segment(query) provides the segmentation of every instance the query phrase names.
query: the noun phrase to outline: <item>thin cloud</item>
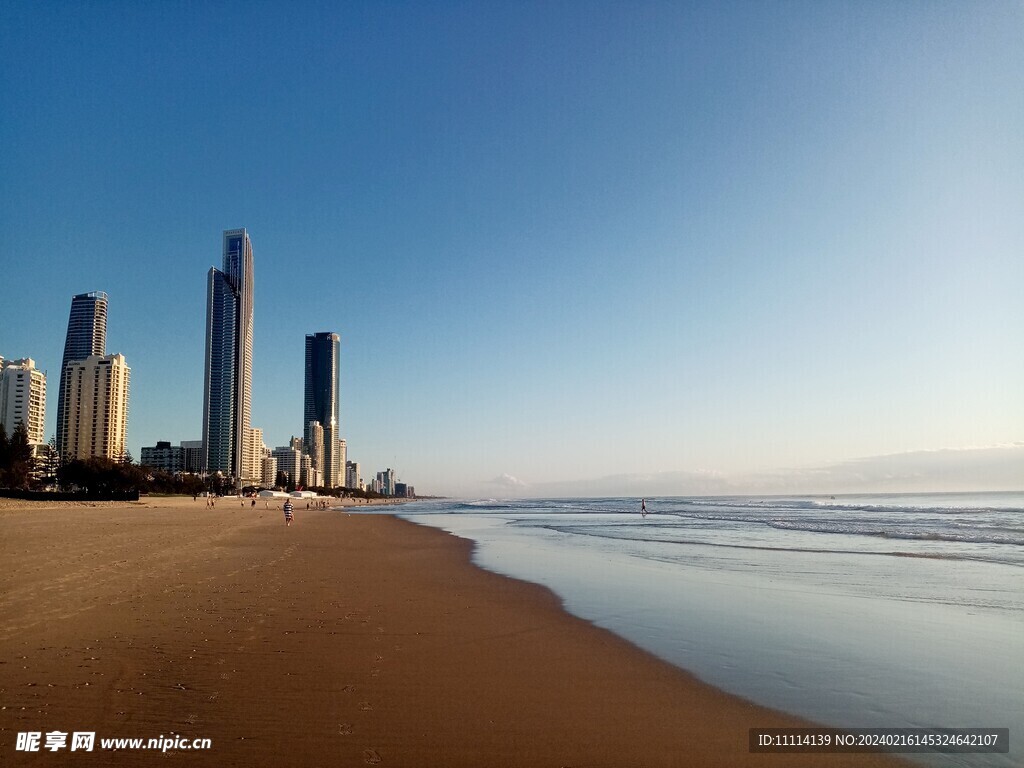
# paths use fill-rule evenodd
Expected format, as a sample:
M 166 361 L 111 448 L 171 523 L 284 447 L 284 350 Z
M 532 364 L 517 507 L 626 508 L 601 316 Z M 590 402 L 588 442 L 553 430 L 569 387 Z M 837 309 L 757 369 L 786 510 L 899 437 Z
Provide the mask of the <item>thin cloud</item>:
M 522 490 L 528 487 L 526 483 L 511 475 L 504 473 L 502 475 L 485 482 L 489 485 L 496 485 L 506 489 L 515 490 Z
M 788 468 L 756 473 L 729 475 L 712 470 L 673 471 L 650 473 L 620 474 L 590 479 L 539 483 L 529 486 L 529 495 L 541 497 L 617 497 L 770 494 L 821 494 L 886 492 L 999 491 L 1024 489 L 1024 441 L 1006 444 L 925 450 L 858 458 L 817 466 Z M 491 483 L 517 481 L 503 475 Z
M 611 497 L 693 495 L 720 495 L 738 492 L 723 474 L 712 470 L 696 470 L 649 473 L 621 474 L 585 480 L 549 482 L 532 486 L 531 495 L 555 497 Z
M 792 492 L 789 488 L 800 489 L 812 493 L 841 492 L 923 492 L 928 491 L 1019 490 L 1024 487 L 1024 442 L 991 446 L 924 450 L 860 458 L 818 467 L 782 470 L 751 478 L 755 483 L 786 488 L 780 492 Z

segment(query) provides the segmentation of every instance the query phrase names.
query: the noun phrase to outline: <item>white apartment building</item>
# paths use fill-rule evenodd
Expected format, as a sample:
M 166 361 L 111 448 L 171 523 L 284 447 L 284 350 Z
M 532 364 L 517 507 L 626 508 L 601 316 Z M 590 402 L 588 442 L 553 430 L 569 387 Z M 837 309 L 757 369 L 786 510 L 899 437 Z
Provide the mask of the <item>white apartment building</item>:
M 286 473 L 291 483 L 299 483 L 302 464 L 302 455 L 300 450 L 290 446 L 280 446 L 273 449 L 272 456 L 276 462 L 276 468 L 275 477 L 277 472 Z
M 311 460 L 313 469 L 321 473 L 325 471 L 324 460 L 325 456 L 324 435 L 324 430 L 321 424 L 317 421 L 311 421 L 306 425 L 305 436 L 303 443 L 304 449 Z
M 343 486 L 347 484 L 345 482 L 346 476 L 345 469 L 347 465 L 347 443 L 345 439 L 338 439 L 336 445 L 337 447 L 333 458 L 334 464 L 331 477 L 335 479 L 335 484 Z
M 263 441 L 263 433 L 261 428 L 254 427 L 248 430 L 247 439 L 243 453 L 242 484 L 260 484 L 263 478 L 263 459 L 266 454 L 266 448 Z
M 120 460 L 125 451 L 128 413 L 130 370 L 123 355 L 116 354 L 107 356 L 91 355 L 84 360 L 69 362 L 66 371 L 66 403 L 64 414 L 63 445 L 58 447 L 64 459 L 71 460 L 97 456 Z
M 262 469 L 262 485 L 267 488 L 272 488 L 276 483 L 276 479 L 278 468 L 278 461 L 272 455 L 268 456 L 265 455 L 262 459 L 261 467 Z
M 44 444 L 44 428 L 46 397 L 46 374 L 35 368 L 34 360 L 30 358 L 6 361 L 0 358 L 0 425 L 10 437 L 19 423 L 24 423 L 28 433 L 28 441 L 33 444 Z

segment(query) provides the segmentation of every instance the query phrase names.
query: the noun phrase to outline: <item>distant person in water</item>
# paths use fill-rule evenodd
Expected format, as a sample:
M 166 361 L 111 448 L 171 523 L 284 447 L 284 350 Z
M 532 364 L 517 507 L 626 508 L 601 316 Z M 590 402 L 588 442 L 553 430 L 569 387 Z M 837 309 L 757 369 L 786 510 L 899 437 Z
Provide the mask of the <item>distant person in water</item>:
M 292 524 L 293 516 L 293 508 L 292 504 L 290 500 L 285 502 L 283 508 L 286 525 L 289 526 Z
M 641 511 L 642 517 L 646 517 L 648 513 L 646 505 L 646 501 L 644 497 L 642 500 L 641 507 Z

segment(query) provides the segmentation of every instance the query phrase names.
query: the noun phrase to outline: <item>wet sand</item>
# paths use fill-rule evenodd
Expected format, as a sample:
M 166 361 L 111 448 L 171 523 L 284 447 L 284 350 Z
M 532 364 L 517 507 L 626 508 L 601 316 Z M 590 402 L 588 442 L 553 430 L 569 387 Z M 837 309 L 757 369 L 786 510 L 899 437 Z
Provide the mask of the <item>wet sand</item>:
M 388 516 L 296 509 L 296 524 L 286 529 L 280 511 L 223 501 L 209 511 L 202 500 L 156 499 L 134 504 L 41 506 L 6 502 L 0 509 L 0 751 L 2 765 L 57 764 L 275 766 L 763 766 L 890 765 L 892 760 L 878 755 L 759 755 L 747 753 L 748 728 L 807 725 L 724 693 L 563 611 L 556 597 L 543 588 L 491 574 L 472 565 L 467 541 Z M 15 751 L 17 732 L 96 731 L 97 747 L 89 758 L 69 752 L 34 754 Z M 153 738 L 173 734 L 213 741 L 209 751 L 101 751 L 98 739 L 117 737 Z

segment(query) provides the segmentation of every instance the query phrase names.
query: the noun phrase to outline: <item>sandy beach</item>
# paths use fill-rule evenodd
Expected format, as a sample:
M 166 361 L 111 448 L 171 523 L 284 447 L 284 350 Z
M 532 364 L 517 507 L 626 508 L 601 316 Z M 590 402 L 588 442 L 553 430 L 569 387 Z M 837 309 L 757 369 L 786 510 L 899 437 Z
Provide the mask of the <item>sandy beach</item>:
M 174 763 L 225 766 L 384 765 L 405 766 L 867 766 L 895 764 L 879 755 L 749 755 L 748 728 L 799 726 L 808 724 L 720 692 L 605 631 L 567 614 L 548 590 L 483 571 L 472 564 L 467 541 L 388 516 L 296 509 L 296 523 L 286 529 L 280 512 L 224 500 L 209 511 L 201 499 L 152 499 L 137 503 L 37 505 L 6 501 L 0 507 L 0 557 L 0 749 L 3 765 L 83 764 L 140 765 Z M 96 732 L 94 754 L 15 751 L 18 732 Z M 171 736 L 211 739 L 210 750 L 100 750 L 100 738 Z

